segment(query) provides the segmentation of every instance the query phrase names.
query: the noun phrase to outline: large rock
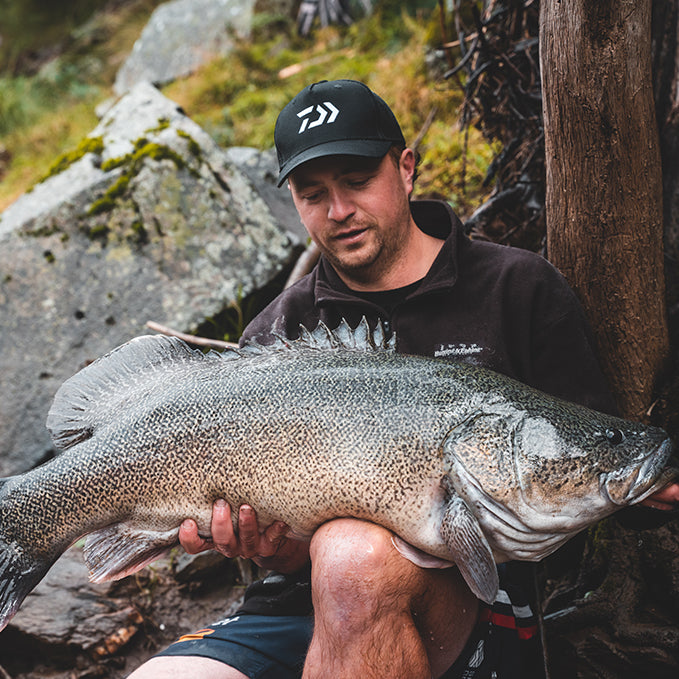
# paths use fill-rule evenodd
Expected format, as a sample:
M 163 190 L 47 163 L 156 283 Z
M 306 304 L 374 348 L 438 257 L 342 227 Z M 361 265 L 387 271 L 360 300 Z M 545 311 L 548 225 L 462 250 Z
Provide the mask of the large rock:
M 192 73 L 201 65 L 218 55 L 227 55 L 233 46 L 233 37 L 247 37 L 250 32 L 254 0 L 174 0 L 161 5 L 155 10 L 128 58 L 118 72 L 114 86 L 116 93 L 123 94 L 139 82 L 148 81 L 157 84 L 163 84 Z
M 72 157 L 61 160 L 60 171 L 10 206 L 0 218 L 0 362 L 0 477 L 25 470 L 52 453 L 52 447 L 44 422 L 53 396 L 60 384 L 86 363 L 132 337 L 147 332 L 145 324 L 149 319 L 188 332 L 235 301 L 264 286 L 292 261 L 299 239 L 279 225 L 247 177 L 229 162 L 224 151 L 154 87 L 142 84 L 120 100 Z
M 115 596 L 110 584 L 96 585 L 88 582 L 88 573 L 79 548 L 74 547 L 63 555 L 45 577 L 25 600 L 20 610 L 10 623 L 9 633 L 0 635 L 0 650 L 4 650 L 7 643 L 17 644 L 18 633 L 25 637 L 25 644 L 39 645 L 45 654 L 65 654 L 67 648 L 75 646 L 99 656 L 109 655 L 125 644 L 137 631 L 143 618 L 127 598 Z
M 123 678 L 156 651 L 170 644 L 182 634 L 193 632 L 233 612 L 241 602 L 245 583 L 239 570 L 240 560 L 228 560 L 216 552 L 207 552 L 191 557 L 181 552 L 161 559 L 143 570 L 118 582 L 95 584 L 89 582 L 81 548 L 76 546 L 66 552 L 25 600 L 19 611 L 0 635 L 0 678 L 4 669 L 14 677 L 26 679 L 82 677 Z M 55 667 L 70 670 L 61 674 L 55 673 Z
M 252 183 L 279 223 L 285 226 L 297 242 L 304 243 L 309 239 L 308 233 L 301 222 L 287 186 L 277 187 L 279 173 L 277 157 L 275 149 L 263 151 L 248 147 L 232 147 L 226 150 L 227 157 Z

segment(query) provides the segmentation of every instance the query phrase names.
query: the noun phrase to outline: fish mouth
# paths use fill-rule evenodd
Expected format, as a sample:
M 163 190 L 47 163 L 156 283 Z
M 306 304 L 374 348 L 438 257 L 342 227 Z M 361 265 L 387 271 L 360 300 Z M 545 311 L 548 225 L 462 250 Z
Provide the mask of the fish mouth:
M 679 479 L 679 466 L 675 460 L 670 460 L 672 445 L 670 440 L 666 439 L 660 446 L 634 465 L 626 467 L 622 470 L 603 475 L 601 481 L 600 487 L 602 495 L 611 503 L 620 506 L 624 506 L 640 502 L 675 479 Z

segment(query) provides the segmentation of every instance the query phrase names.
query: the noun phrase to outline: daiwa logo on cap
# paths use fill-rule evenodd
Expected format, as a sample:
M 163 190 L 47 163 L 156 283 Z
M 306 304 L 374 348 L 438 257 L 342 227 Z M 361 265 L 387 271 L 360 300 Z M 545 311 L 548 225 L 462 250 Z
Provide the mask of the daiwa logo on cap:
M 315 106 L 310 106 L 297 113 L 297 117 L 302 118 L 302 123 L 297 133 L 300 134 L 307 130 L 321 125 L 325 123 L 329 124 L 334 122 L 340 111 L 329 100 Z M 315 109 L 319 116 L 311 122 L 310 121 Z

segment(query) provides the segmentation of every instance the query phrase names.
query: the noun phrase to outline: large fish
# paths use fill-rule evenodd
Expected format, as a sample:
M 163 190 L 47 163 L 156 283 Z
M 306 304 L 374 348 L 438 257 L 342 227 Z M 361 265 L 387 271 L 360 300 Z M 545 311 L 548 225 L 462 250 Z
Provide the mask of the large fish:
M 345 322 L 333 333 L 323 325 L 293 341 L 279 338 L 273 346 L 204 354 L 171 337 L 147 336 L 134 339 L 84 368 L 59 389 L 47 420 L 55 445 L 65 452 L 31 472 L 4 480 L 0 489 L 0 629 L 63 551 L 85 534 L 84 556 L 95 583 L 133 573 L 176 544 L 181 520 L 194 516 L 201 532 L 208 535 L 213 501 L 223 496 L 232 506 L 251 503 L 262 525 L 282 519 L 296 535 L 309 537 L 320 524 L 336 517 L 357 517 L 381 524 L 399 536 L 398 547 L 413 560 L 433 558 L 455 563 L 475 594 L 490 603 L 498 589 L 496 561 L 541 559 L 586 526 L 625 505 L 636 503 L 667 483 L 674 471 L 666 468 L 671 446 L 664 431 L 604 415 L 545 395 L 491 371 L 443 360 L 395 353 L 379 327 L 372 332 L 365 321 L 353 332 Z

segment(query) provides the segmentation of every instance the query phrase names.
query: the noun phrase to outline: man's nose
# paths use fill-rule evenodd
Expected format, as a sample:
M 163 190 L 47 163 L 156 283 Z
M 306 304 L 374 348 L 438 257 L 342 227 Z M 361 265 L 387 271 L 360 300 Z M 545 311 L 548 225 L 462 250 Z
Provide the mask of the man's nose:
M 343 222 L 355 212 L 355 206 L 349 197 L 344 191 L 335 189 L 337 190 L 330 191 L 328 213 L 328 218 L 337 222 Z

